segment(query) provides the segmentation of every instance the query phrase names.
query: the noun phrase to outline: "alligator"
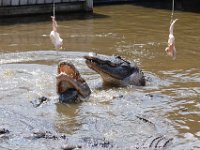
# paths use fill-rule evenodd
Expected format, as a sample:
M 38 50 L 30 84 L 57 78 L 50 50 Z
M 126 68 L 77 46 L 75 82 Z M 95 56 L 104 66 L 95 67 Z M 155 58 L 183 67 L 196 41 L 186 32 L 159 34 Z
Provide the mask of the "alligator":
M 145 86 L 146 82 L 143 72 L 141 71 L 135 62 L 130 62 L 123 59 L 119 56 L 107 56 L 94 53 L 88 53 L 90 54 L 83 57 L 86 59 L 86 63 L 89 68 L 97 72 L 102 77 L 103 81 L 105 84 L 118 85 L 130 85 L 128 84 L 140 86 Z
M 71 103 L 76 102 L 74 103 L 80 102 L 88 98 L 91 93 L 91 91 L 88 85 L 84 79 L 81 76 L 79 72 L 72 63 L 64 61 L 60 61 L 62 62 L 59 62 L 57 70 L 58 75 L 56 76 L 57 84 L 56 82 L 57 92 L 59 96 L 59 101 L 62 102 L 67 103 Z

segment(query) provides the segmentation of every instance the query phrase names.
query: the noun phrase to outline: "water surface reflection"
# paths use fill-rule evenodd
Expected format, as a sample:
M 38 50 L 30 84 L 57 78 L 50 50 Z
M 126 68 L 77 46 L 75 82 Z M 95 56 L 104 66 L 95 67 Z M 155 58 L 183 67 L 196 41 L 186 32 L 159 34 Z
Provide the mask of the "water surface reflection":
M 168 148 L 171 149 L 199 149 L 200 131 L 198 128 L 200 124 L 199 119 L 200 106 L 199 102 L 200 88 L 199 50 L 200 32 L 199 28 L 200 20 L 199 14 L 183 12 L 176 12 L 175 15 L 179 20 L 176 25 L 174 33 L 176 38 L 177 58 L 174 62 L 170 57 L 167 57 L 164 51 L 167 43 L 170 12 L 166 10 L 162 10 L 140 7 L 132 5 L 117 5 L 109 6 L 95 7 L 94 12 L 104 17 L 93 17 L 91 16 L 87 19 L 79 19 L 85 17 L 77 17 L 77 19 L 70 19 L 64 16 L 58 18 L 60 36 L 64 39 L 64 50 L 57 52 L 51 49 L 53 46 L 48 36 L 51 29 L 51 22 L 42 20 L 30 23 L 22 22 L 18 24 L 1 25 L 0 32 L 0 78 L 1 82 L 0 87 L 0 119 L 4 122 L 0 125 L 10 129 L 11 133 L 9 139 L 3 141 L 3 146 L 13 149 L 33 148 L 46 149 L 58 149 L 65 140 L 51 140 L 47 139 L 35 140 L 31 142 L 24 137 L 29 136 L 34 128 L 51 131 L 55 135 L 65 134 L 69 143 L 78 143 L 83 145 L 84 149 L 101 149 L 103 144 L 105 146 L 106 141 L 110 142 L 109 149 L 133 149 L 158 145 L 163 145 L 167 139 L 173 139 Z M 147 80 L 147 87 L 142 87 L 129 86 L 127 87 L 103 87 L 101 77 L 87 67 L 82 56 L 91 51 L 108 55 L 119 55 L 131 61 L 136 61 L 143 70 Z M 57 103 L 57 95 L 55 89 L 55 78 L 57 65 L 60 60 L 66 60 L 71 62 L 78 68 L 92 90 L 92 95 L 88 101 L 77 105 L 63 105 Z M 47 96 L 52 100 L 36 108 L 33 107 L 30 101 L 44 95 Z M 145 122 L 137 117 L 147 118 L 150 122 Z M 161 137 L 160 141 L 155 142 L 151 144 L 156 137 Z

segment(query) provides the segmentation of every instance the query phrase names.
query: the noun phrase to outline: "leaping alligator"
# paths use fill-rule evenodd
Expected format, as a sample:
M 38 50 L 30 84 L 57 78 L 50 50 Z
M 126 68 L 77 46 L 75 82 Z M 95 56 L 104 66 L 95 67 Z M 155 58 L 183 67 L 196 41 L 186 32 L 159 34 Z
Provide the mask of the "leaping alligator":
M 102 78 L 104 83 L 108 84 L 121 85 L 128 85 L 128 84 L 140 86 L 145 86 L 146 83 L 145 78 L 143 73 L 139 68 L 135 62 L 130 62 L 123 59 L 119 56 L 109 56 L 99 55 L 95 53 L 89 53 L 89 55 L 83 57 L 86 59 L 86 63 L 88 67 L 100 74 Z
M 83 57 L 86 59 L 86 63 L 88 67 L 100 74 L 105 84 L 118 85 L 126 85 L 130 84 L 140 86 L 145 86 L 146 83 L 144 75 L 142 71 L 140 70 L 135 62 L 130 62 L 123 59 L 119 56 L 109 56 L 99 55 L 95 53 L 89 53 L 89 55 Z M 79 72 L 75 67 L 74 65 L 68 62 L 64 61 L 63 61 L 58 64 L 57 74 L 58 72 L 57 78 L 56 76 L 57 82 L 57 92 L 59 96 L 59 101 L 62 102 L 72 103 L 75 102 L 79 102 L 86 98 L 91 94 L 91 90 L 86 82 L 81 76 Z
M 58 64 L 57 74 L 58 73 L 57 78 L 56 76 L 57 82 L 57 92 L 59 96 L 59 101 L 62 102 L 70 103 L 79 102 L 87 98 L 91 93 L 91 91 L 88 85 L 84 79 L 81 76 L 79 72 L 75 67 L 74 65 L 68 62 L 63 61 Z

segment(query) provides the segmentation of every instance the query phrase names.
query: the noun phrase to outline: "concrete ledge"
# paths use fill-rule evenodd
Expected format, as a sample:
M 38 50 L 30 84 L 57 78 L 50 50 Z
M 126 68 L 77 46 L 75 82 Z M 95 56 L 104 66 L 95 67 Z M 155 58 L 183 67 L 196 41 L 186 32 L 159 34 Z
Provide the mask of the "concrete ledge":
M 33 5 L 29 5 L 15 6 L 0 7 L 0 17 L 3 16 L 23 15 L 37 14 L 52 13 L 53 9 L 53 5 L 51 4 L 37 4 Z M 56 12 L 71 12 L 84 11 L 88 12 L 93 10 L 93 5 L 89 7 L 88 8 L 87 1 L 76 1 L 76 2 L 58 3 L 56 3 Z

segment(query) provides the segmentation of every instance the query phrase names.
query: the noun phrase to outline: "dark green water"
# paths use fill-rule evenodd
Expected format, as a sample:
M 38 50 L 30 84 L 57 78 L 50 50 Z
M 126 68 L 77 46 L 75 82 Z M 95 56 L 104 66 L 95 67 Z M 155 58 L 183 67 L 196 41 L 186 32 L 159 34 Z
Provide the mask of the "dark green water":
M 64 49 L 58 52 L 54 51 L 53 46 L 49 38 L 49 34 L 51 30 L 50 16 L 31 16 L 31 23 L 26 20 L 28 18 L 15 18 L 16 24 L 12 24 L 12 19 L 7 19 L 1 20 L 0 33 L 0 118 L 1 122 L 0 126 L 11 130 L 7 138 L 0 138 L 1 144 L 0 149 L 59 149 L 63 143 L 77 144 L 82 145 L 83 149 L 106 149 L 104 144 L 104 139 L 110 142 L 108 149 L 133 149 L 149 147 L 154 139 L 160 136 L 165 136 L 159 141 L 153 142 L 152 146 L 157 143 L 158 148 L 167 139 L 173 138 L 166 148 L 182 150 L 191 149 L 200 149 L 200 69 L 199 64 L 200 52 L 200 31 L 199 27 L 200 21 L 200 14 L 196 13 L 182 12 L 175 12 L 175 18 L 179 19 L 175 26 L 174 34 L 176 39 L 177 59 L 173 60 L 165 54 L 164 50 L 167 44 L 169 23 L 171 11 L 147 8 L 131 5 L 115 5 L 113 6 L 103 6 L 94 8 L 94 15 L 85 15 L 81 14 L 77 15 L 63 16 L 58 15 L 59 32 L 64 40 Z M 99 75 L 89 69 L 86 65 L 82 56 L 89 52 L 95 52 L 107 55 L 120 55 L 124 58 L 131 61 L 136 61 L 143 70 L 148 81 L 146 87 L 139 87 L 131 86 L 120 88 L 106 88 L 102 86 L 102 81 Z M 91 88 L 92 94 L 88 101 L 77 105 L 63 105 L 57 103 L 57 97 L 55 85 L 55 78 L 57 65 L 60 60 L 67 60 L 72 62 L 76 66 Z M 68 138 L 55 140 L 51 139 L 29 139 L 33 129 L 38 129 L 44 131 L 49 131 L 58 136 L 64 134 Z M 44 95 L 48 97 L 52 100 L 34 109 L 30 101 Z M 148 119 L 151 123 L 145 122 L 137 118 L 139 116 Z

